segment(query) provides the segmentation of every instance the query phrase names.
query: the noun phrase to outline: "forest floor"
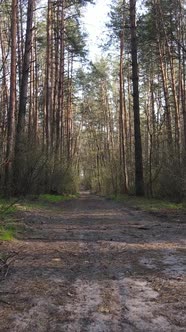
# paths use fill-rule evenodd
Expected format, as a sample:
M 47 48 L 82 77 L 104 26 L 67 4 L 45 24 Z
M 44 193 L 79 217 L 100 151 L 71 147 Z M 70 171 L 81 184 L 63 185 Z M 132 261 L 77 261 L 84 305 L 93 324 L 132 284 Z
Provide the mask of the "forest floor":
M 0 283 L 0 332 L 135 332 L 186 332 L 186 218 L 184 214 L 177 216 L 153 215 L 133 208 L 124 203 L 115 202 L 99 197 L 82 193 L 78 199 L 65 202 L 51 203 L 46 206 L 29 206 L 24 210 L 17 212 L 17 223 L 22 226 L 13 241 L 0 241 L 0 247 L 1 257 L 10 257 L 9 261 L 2 272 Z

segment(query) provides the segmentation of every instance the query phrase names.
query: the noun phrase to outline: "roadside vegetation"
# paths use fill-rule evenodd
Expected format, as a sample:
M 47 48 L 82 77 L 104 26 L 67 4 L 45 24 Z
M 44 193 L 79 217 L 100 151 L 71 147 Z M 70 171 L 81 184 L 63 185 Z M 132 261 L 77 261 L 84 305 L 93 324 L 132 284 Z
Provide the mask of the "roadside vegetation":
M 16 204 L 18 200 L 12 199 L 7 199 L 1 198 L 0 201 L 0 241 L 8 241 L 13 240 L 16 233 L 16 223 L 14 215 L 18 209 Z
M 14 239 L 15 233 L 16 232 L 14 227 L 9 225 L 8 226 L 2 227 L 0 229 L 0 240 L 3 241 L 10 241 Z
M 38 200 L 40 201 L 52 203 L 56 203 L 66 201 L 77 198 L 78 196 L 78 194 L 61 195 L 56 195 L 46 194 L 42 194 L 41 196 L 40 194 Z
M 115 201 L 124 203 L 128 206 L 148 212 L 155 212 L 162 213 L 160 212 L 173 213 L 186 213 L 186 202 L 179 203 L 167 200 L 153 198 L 139 197 L 134 196 L 130 195 L 112 195 L 108 198 Z

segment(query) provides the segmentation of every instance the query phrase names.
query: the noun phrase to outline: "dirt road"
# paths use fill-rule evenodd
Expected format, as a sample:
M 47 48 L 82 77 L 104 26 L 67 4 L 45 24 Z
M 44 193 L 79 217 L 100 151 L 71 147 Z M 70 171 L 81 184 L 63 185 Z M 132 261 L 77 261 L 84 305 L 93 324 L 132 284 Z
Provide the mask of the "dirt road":
M 154 217 L 129 208 L 117 203 L 84 193 L 77 200 L 53 205 L 50 209 L 37 209 L 21 212 L 20 216 L 25 226 L 25 233 L 19 235 L 17 240 L 9 243 L 5 242 L 0 244 L 1 252 L 14 251 L 20 253 L 11 265 L 6 278 L 0 282 L 0 331 L 5 332 L 135 332 L 186 332 L 186 222 L 155 219 Z

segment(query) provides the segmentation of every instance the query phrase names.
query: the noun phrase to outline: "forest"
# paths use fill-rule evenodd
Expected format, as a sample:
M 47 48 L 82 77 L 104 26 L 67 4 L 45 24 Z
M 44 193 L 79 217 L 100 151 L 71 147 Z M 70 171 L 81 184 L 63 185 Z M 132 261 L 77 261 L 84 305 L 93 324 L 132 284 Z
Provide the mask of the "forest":
M 1 0 L 0 9 L 0 186 L 2 195 L 17 196 L 29 194 L 50 193 L 62 194 L 78 192 L 80 184 L 94 192 L 105 195 L 132 194 L 163 198 L 181 201 L 185 198 L 186 140 L 186 13 L 184 0 L 168 1 L 150 0 L 144 1 L 140 9 L 136 1 L 117 0 L 111 3 L 107 27 L 107 36 L 102 46 L 102 57 L 93 61 L 89 60 L 86 46 L 87 35 L 82 23 L 84 8 L 91 0 L 39 1 Z

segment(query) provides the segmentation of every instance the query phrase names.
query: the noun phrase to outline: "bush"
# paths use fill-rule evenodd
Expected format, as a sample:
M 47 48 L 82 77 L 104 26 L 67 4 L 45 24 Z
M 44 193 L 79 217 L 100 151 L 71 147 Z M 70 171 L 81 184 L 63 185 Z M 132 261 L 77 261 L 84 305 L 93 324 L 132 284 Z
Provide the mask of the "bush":
M 60 164 L 54 168 L 53 172 L 51 172 L 49 180 L 50 186 L 49 192 L 59 194 L 68 194 L 77 193 L 79 188 L 79 179 L 75 169 L 71 166 L 66 165 L 65 167 L 63 164 L 63 168 Z
M 158 196 L 163 197 L 161 198 L 166 198 L 170 199 L 174 201 L 180 202 L 183 200 L 184 196 L 184 176 L 181 168 L 179 164 L 174 160 L 170 163 L 170 162 L 165 163 L 161 171 L 159 178 L 158 184 L 156 189 L 157 191 Z

